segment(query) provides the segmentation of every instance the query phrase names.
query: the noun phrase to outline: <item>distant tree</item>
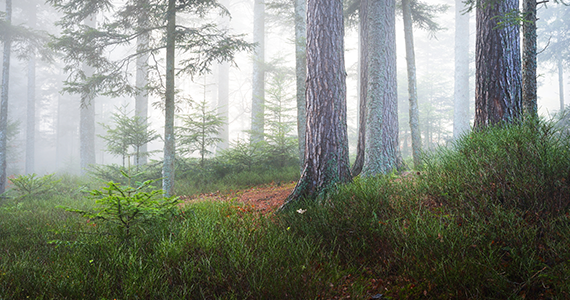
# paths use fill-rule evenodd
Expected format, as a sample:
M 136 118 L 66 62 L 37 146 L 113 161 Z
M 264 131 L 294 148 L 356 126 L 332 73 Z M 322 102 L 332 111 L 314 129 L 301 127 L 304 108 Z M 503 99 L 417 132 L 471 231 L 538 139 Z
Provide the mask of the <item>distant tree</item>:
M 172 195 L 174 184 L 174 166 L 175 144 L 174 139 L 175 75 L 188 74 L 204 74 L 210 71 L 212 62 L 232 61 L 236 51 L 251 50 L 253 45 L 242 40 L 240 36 L 228 34 L 226 30 L 219 30 L 215 24 L 204 22 L 196 27 L 189 27 L 176 24 L 176 14 L 187 14 L 203 18 L 208 14 L 214 12 L 229 14 L 227 9 L 214 0 L 198 1 L 181 1 L 169 0 L 167 6 L 162 0 L 148 0 L 148 6 L 140 5 L 139 1 L 129 0 L 114 8 L 114 15 L 106 19 L 99 29 L 87 28 L 77 24 L 95 12 L 108 10 L 113 7 L 109 1 L 81 0 L 47 0 L 64 13 L 62 21 L 63 35 L 54 42 L 54 46 L 65 53 L 66 69 L 71 72 L 65 90 L 72 93 L 86 93 L 86 98 L 102 93 L 112 96 L 134 94 L 137 90 L 136 86 L 132 86 L 128 70 L 129 63 L 140 56 L 150 55 L 154 57 L 165 50 L 166 66 L 162 65 L 158 59 L 152 59 L 155 63 L 148 68 L 152 71 L 151 81 L 147 85 L 149 91 L 155 93 L 164 99 L 165 125 L 164 141 L 163 188 L 167 196 Z M 125 55 L 123 51 L 115 56 L 109 55 L 120 46 L 133 44 L 139 36 L 146 34 L 150 39 L 148 48 L 139 43 L 136 52 Z M 96 69 L 90 77 L 79 67 L 83 61 Z M 186 54 L 179 60 L 179 68 L 175 71 L 175 51 Z M 149 19 L 145 22 L 139 22 L 138 16 L 148 12 Z
M 359 116 L 358 121 L 358 138 L 355 161 L 352 166 L 351 171 L 352 175 L 355 176 L 359 175 L 364 165 L 365 150 L 366 126 L 367 99 L 368 79 L 368 32 L 369 28 L 368 11 L 368 4 L 369 0 L 360 0 L 358 12 L 359 24 L 359 65 L 358 96 L 358 112 Z
M 261 142 L 264 138 L 264 112 L 265 90 L 265 0 L 254 0 L 253 33 L 253 41 L 256 45 L 255 46 L 253 62 L 252 87 L 252 106 L 251 129 L 251 143 Z
M 522 87 L 519 27 L 517 23 L 508 21 L 511 16 L 518 17 L 519 0 L 482 0 L 476 7 L 477 30 L 476 37 L 476 84 L 475 101 L 476 111 L 474 128 L 480 128 L 504 122 L 513 122 L 522 115 Z
M 10 76 L 10 65 L 13 43 L 29 46 L 30 47 L 18 47 L 24 50 L 24 53 L 19 53 L 21 57 L 27 57 L 25 49 L 40 49 L 43 41 L 41 34 L 23 26 L 16 26 L 12 25 L 12 0 L 5 0 L 5 6 L 4 19 L 0 21 L 0 39 L 4 45 L 3 51 L 2 72 L 2 85 L 0 95 L 0 194 L 4 192 L 6 187 L 7 169 L 7 148 L 9 126 L 8 117 L 8 111 Z
M 283 207 L 302 197 L 314 198 L 334 188 L 336 184 L 348 182 L 352 178 L 349 170 L 346 106 L 346 73 L 344 67 L 344 30 L 342 1 L 308 0 L 307 5 L 307 106 L 307 117 L 304 168 L 301 177 L 294 190 L 287 200 Z
M 187 153 L 191 154 L 197 151 L 200 155 L 200 165 L 204 166 L 205 156 L 212 154 L 211 147 L 221 142 L 221 138 L 219 138 L 219 134 L 225 122 L 225 118 L 220 116 L 217 112 L 217 108 L 210 110 L 206 95 L 206 85 L 204 85 L 204 96 L 202 100 L 198 102 L 193 102 L 194 112 L 185 116 L 181 117 L 183 126 L 176 128 L 177 134 L 178 146 L 182 153 Z
M 469 102 L 469 34 L 469 11 L 467 11 L 463 0 L 455 0 L 455 44 L 454 57 L 455 61 L 454 80 L 454 99 L 453 122 L 453 137 L 456 139 L 470 129 Z
M 542 10 L 538 24 L 538 34 L 541 53 L 537 56 L 540 62 L 553 66 L 558 74 L 559 95 L 560 111 L 563 111 L 565 106 L 564 97 L 564 69 L 570 65 L 570 6 L 562 5 L 556 5 L 544 10 Z
M 5 9 L 5 26 L 7 30 L 4 31 L 3 40 L 4 45 L 3 54 L 2 85 L 2 89 L 0 99 L 0 194 L 5 192 L 7 173 L 6 175 L 7 160 L 6 162 L 7 150 L 8 117 L 8 99 L 9 83 L 10 69 L 11 49 L 12 39 L 10 35 L 10 30 L 12 14 L 12 0 L 6 0 Z
M 289 162 L 291 157 L 297 155 L 294 155 L 298 145 L 297 139 L 292 132 L 296 124 L 294 117 L 290 114 L 296 107 L 290 105 L 296 97 L 287 92 L 291 90 L 293 71 L 274 63 L 268 69 L 269 80 L 265 105 L 266 117 L 266 141 L 269 146 L 270 156 L 276 159 L 276 165 L 283 167 Z
M 138 168 L 140 164 L 139 161 L 149 154 L 142 149 L 144 145 L 161 137 L 155 131 L 150 129 L 147 121 L 141 119 L 136 113 L 133 117 L 129 117 L 126 107 L 122 107 L 110 117 L 114 124 L 113 127 L 106 124 L 100 123 L 107 131 L 107 134 L 100 136 L 107 143 L 107 152 L 114 155 L 122 157 L 122 163 L 125 168 L 125 159 L 134 155 L 134 161 Z

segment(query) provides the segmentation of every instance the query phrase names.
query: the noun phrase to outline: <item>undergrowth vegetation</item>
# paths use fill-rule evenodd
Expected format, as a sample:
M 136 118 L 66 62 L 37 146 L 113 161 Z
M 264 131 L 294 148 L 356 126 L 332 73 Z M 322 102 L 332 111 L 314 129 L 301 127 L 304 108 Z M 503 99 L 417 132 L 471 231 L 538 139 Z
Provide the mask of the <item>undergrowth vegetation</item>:
M 570 299 L 570 255 L 570 138 L 550 122 L 532 121 L 521 124 L 502 126 L 472 133 L 463 137 L 448 148 L 442 148 L 426 156 L 423 170 L 371 178 L 356 178 L 353 183 L 342 186 L 325 200 L 298 202 L 288 211 L 263 215 L 238 202 L 198 202 L 186 204 L 151 226 L 143 226 L 126 242 L 111 223 L 95 218 L 84 218 L 57 206 L 73 207 L 86 212 L 96 207 L 92 198 L 82 196 L 80 190 L 102 189 L 74 179 L 65 177 L 51 182 L 57 193 L 49 192 L 23 198 L 16 195 L 2 199 L 0 210 L 0 299 L 235 299 L 348 299 L 451 299 Z M 252 164 L 244 163 L 240 172 L 251 175 L 258 171 Z M 193 184 L 182 182 L 198 175 L 190 172 L 177 184 Z M 228 163 L 227 168 L 239 168 Z

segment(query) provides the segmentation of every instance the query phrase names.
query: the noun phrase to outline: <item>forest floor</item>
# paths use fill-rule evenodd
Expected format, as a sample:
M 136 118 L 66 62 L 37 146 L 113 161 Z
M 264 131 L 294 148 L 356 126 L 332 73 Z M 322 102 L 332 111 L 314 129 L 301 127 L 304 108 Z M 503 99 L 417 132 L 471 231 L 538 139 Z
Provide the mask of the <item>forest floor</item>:
M 281 206 L 292 191 L 294 189 L 296 182 L 280 183 L 279 184 L 272 182 L 271 184 L 258 186 L 243 190 L 231 191 L 227 193 L 222 193 L 218 192 L 212 193 L 181 197 L 183 204 L 199 201 L 234 201 L 242 203 L 249 206 L 262 213 L 266 213 L 271 212 Z

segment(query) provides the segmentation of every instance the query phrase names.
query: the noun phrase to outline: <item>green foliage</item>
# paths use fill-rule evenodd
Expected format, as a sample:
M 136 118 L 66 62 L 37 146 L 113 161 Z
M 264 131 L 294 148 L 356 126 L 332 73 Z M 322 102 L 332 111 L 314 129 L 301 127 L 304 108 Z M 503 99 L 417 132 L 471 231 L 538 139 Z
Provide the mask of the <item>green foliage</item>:
M 27 175 L 20 175 L 9 179 L 13 185 L 20 198 L 24 198 L 35 197 L 55 192 L 57 187 L 61 180 L 62 179 L 56 180 L 53 178 L 55 174 L 50 174 L 39 177 L 34 173 Z
M 155 130 L 149 129 L 150 124 L 145 120 L 138 116 L 129 117 L 125 106 L 117 111 L 119 112 L 113 113 L 111 118 L 115 124 L 114 128 L 105 124 L 100 124 L 107 130 L 107 134 L 101 137 L 106 141 L 107 147 L 107 152 L 117 156 L 122 156 L 123 162 L 123 167 L 125 167 L 125 159 L 134 154 L 136 165 L 140 160 L 140 158 L 149 154 L 141 152 L 141 147 L 159 138 L 160 137 Z M 131 148 L 134 152 L 130 152 Z
M 208 104 L 205 97 L 202 101 L 193 103 L 195 107 L 194 112 L 182 117 L 183 126 L 176 128 L 177 132 L 177 139 L 178 145 L 177 149 L 183 154 L 191 154 L 197 151 L 200 155 L 201 159 L 201 163 L 203 166 L 205 157 L 211 154 L 210 148 L 218 143 L 222 141 L 218 136 L 225 121 L 224 118 L 219 116 L 216 112 L 217 108 L 213 109 L 208 109 Z
M 136 183 L 133 187 L 130 182 L 128 186 L 123 186 L 112 181 L 108 182 L 106 187 L 101 190 L 92 190 L 90 193 L 92 197 L 96 199 L 97 208 L 91 211 L 87 211 L 74 209 L 67 209 L 70 211 L 77 212 L 89 219 L 100 220 L 111 224 L 123 241 L 129 241 L 135 229 L 143 229 L 142 225 L 151 225 L 172 216 L 176 208 L 179 201 L 176 197 L 172 197 L 166 198 L 162 196 L 163 191 L 155 188 L 151 185 L 157 180 L 148 180 L 141 183 Z M 122 175 L 130 181 L 132 178 L 123 170 Z

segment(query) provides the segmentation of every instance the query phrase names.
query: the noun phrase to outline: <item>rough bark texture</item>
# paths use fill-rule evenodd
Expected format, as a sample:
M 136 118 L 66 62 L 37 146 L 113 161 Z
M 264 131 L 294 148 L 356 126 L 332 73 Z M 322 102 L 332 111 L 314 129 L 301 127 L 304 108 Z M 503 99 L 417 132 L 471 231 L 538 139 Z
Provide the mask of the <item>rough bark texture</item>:
M 358 120 L 358 140 L 356 152 L 356 158 L 351 170 L 352 175 L 356 176 L 360 174 L 364 165 L 365 149 L 366 123 L 366 102 L 368 83 L 368 4 L 369 0 L 361 0 L 359 10 L 359 75 Z
M 455 57 L 454 106 L 453 137 L 456 139 L 470 130 L 469 99 L 469 12 L 462 13 L 464 6 L 463 0 L 455 0 Z
M 405 38 L 406 52 L 406 56 L 408 79 L 409 113 L 409 119 L 412 141 L 412 153 L 414 166 L 417 170 L 421 165 L 421 134 L 419 124 L 419 114 L 417 90 L 415 58 L 413 36 L 413 27 L 410 0 L 402 0 L 403 15 Z
M 0 194 L 5 193 L 7 174 L 7 136 L 8 114 L 8 102 L 10 61 L 11 47 L 11 40 L 8 33 L 4 42 L 3 57 L 2 82 L 2 90 L 0 96 Z M 6 23 L 11 24 L 12 10 L 12 0 L 6 0 L 5 5 L 5 17 Z
M 253 42 L 258 44 L 257 45 L 254 51 L 252 94 L 252 113 L 251 136 L 251 142 L 255 143 L 263 140 L 264 136 L 264 109 L 265 87 L 265 70 L 264 63 L 265 59 L 264 55 L 265 51 L 265 0 L 254 0 L 254 17 Z
M 298 134 L 299 156 L 301 171 L 303 170 L 305 151 L 305 138 L 306 116 L 306 100 L 305 96 L 306 88 L 307 69 L 306 48 L 306 0 L 294 0 L 295 18 L 295 37 L 296 69 L 296 88 L 297 110 L 297 128 Z
M 513 24 L 497 25 L 505 14 L 518 9 L 519 4 L 518 0 L 503 0 L 499 1 L 486 1 L 477 7 L 476 17 L 477 23 L 476 48 L 476 92 L 475 97 L 476 111 L 474 128 L 480 128 L 503 122 L 512 122 L 520 117 L 522 110 L 522 86 L 519 29 L 518 25 Z
M 96 163 L 95 146 L 95 103 L 94 99 L 87 98 L 82 94 L 80 109 L 80 171 L 82 175 L 86 174 L 88 167 Z M 96 16 L 91 16 L 84 21 L 85 25 L 92 27 L 96 27 Z M 88 77 L 92 75 L 93 71 L 91 67 L 85 65 L 84 68 L 85 72 Z
M 562 59 L 558 59 L 557 65 L 558 69 L 559 92 L 560 109 L 561 111 L 564 110 L 564 90 L 563 63 Z
M 149 54 L 142 54 L 137 57 L 136 62 L 136 87 L 140 89 L 138 94 L 135 97 L 135 113 L 145 125 L 148 121 L 148 92 L 145 90 L 148 83 L 148 64 Z M 149 5 L 147 0 L 139 1 L 139 5 L 143 8 L 141 14 L 139 15 L 138 22 L 139 27 L 144 28 L 148 28 L 148 20 L 149 16 L 145 13 Z M 143 52 L 148 49 L 150 37 L 148 32 L 143 32 L 137 39 L 137 51 Z M 143 165 L 147 163 L 147 144 L 145 144 L 140 147 L 139 151 L 144 155 L 137 155 L 135 163 L 137 165 Z
M 175 43 L 176 9 L 175 4 L 176 0 L 168 0 L 167 18 L 166 63 L 166 80 L 165 103 L 165 123 L 164 146 L 163 179 L 163 188 L 166 198 L 174 194 L 175 165 L 175 139 L 174 132 L 175 92 Z
M 395 0 L 386 1 L 369 1 L 368 12 L 369 16 L 368 45 L 368 81 L 367 100 L 365 164 L 362 171 L 364 176 L 373 176 L 387 173 L 398 167 L 399 160 L 398 141 L 397 96 L 397 79 L 395 39 Z
M 344 183 L 351 180 L 349 165 L 346 114 L 346 73 L 344 63 L 344 27 L 341 0 L 309 0 L 307 4 L 307 64 L 308 68 L 307 79 L 306 103 L 307 115 L 305 161 L 303 172 L 300 179 L 285 205 L 301 197 L 314 198 L 335 187 L 336 183 Z
M 523 17 L 525 21 L 523 23 L 523 40 L 522 63 L 522 88 L 523 110 L 526 115 L 531 116 L 537 116 L 537 29 L 536 25 L 537 17 L 537 0 L 523 0 Z

